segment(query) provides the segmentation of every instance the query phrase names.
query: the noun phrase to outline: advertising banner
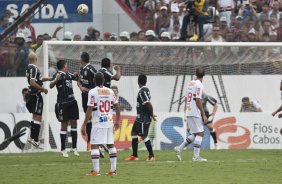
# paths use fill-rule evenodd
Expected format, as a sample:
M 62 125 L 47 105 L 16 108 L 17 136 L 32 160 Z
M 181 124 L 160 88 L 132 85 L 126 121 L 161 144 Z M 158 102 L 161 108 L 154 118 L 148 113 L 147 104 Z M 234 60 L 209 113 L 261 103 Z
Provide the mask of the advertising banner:
M 35 23 L 60 23 L 81 22 L 92 22 L 93 20 L 92 9 L 92 0 L 74 0 L 76 1 L 63 0 L 57 1 L 59 0 L 47 0 L 47 4 L 43 5 L 38 9 L 34 12 L 34 16 L 32 22 Z M 22 1 L 14 0 L 1 0 L 0 3 L 0 7 L 2 8 L 9 9 L 13 15 L 13 18 L 17 18 L 20 15 L 36 1 L 32 0 L 20 0 Z M 89 9 L 89 11 L 87 15 L 80 16 L 77 12 L 77 8 L 79 4 L 83 4 L 82 3 L 87 5 Z

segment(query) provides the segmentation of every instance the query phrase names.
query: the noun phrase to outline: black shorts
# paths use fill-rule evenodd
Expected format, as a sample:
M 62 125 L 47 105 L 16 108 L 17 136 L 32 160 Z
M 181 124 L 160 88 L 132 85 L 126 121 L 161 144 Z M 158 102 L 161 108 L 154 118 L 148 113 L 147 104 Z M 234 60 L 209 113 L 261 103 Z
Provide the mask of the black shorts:
M 82 106 L 85 113 L 86 113 L 88 106 L 87 107 L 88 99 L 88 92 L 83 93 L 81 94 L 82 98 Z
M 70 102 L 60 103 L 56 103 L 55 108 L 56 118 L 57 116 L 58 121 L 63 122 L 71 120 L 78 120 L 79 118 L 79 112 L 77 102 L 78 101 L 74 100 Z
M 27 99 L 26 104 L 26 106 L 29 112 L 33 114 L 40 115 L 41 117 L 43 110 L 43 99 L 41 94 L 39 93 L 37 94 L 28 94 L 26 98 Z
M 134 125 L 133 123 L 132 131 L 130 132 L 137 134 L 139 136 L 143 137 L 147 137 L 148 135 L 150 124 L 151 123 L 147 123 L 139 122 L 135 120 Z

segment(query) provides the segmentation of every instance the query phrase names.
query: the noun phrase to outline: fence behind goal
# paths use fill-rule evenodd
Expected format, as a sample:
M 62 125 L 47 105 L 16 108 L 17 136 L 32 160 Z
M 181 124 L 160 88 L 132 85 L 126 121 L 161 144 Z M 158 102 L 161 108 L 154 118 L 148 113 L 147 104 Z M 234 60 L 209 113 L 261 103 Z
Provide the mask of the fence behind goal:
M 122 109 L 123 121 L 122 128 L 116 133 L 116 137 L 125 136 L 121 138 L 124 142 L 120 141 L 117 143 L 121 149 L 130 147 L 130 129 L 135 118 L 136 97 L 139 89 L 137 81 L 138 75 L 142 73 L 148 75 L 148 85 L 152 94 L 152 101 L 154 108 L 156 114 L 161 113 L 178 112 L 182 113 L 185 84 L 193 77 L 196 68 L 200 66 L 205 68 L 206 72 L 205 86 L 208 92 L 218 99 L 220 106 L 220 112 L 234 112 L 240 105 L 240 99 L 235 102 L 233 93 L 242 93 L 226 90 L 226 76 L 230 80 L 234 82 L 237 77 L 244 80 L 244 75 L 253 75 L 257 76 L 278 74 L 282 74 L 281 65 L 281 50 L 282 44 L 278 43 L 200 43 L 168 42 L 87 42 L 49 41 L 44 43 L 44 76 L 52 76 L 56 71 L 56 64 L 57 60 L 62 59 L 66 60 L 68 64 L 69 72 L 79 72 L 80 66 L 80 56 L 81 52 L 88 52 L 90 56 L 90 62 L 98 71 L 101 67 L 101 60 L 106 57 L 112 60 L 112 65 L 120 65 L 122 73 L 122 78 L 118 82 L 113 81 L 112 84 L 118 88 L 120 101 Z M 54 108 L 56 101 L 57 89 L 51 89 L 44 102 L 45 107 L 44 118 L 44 142 L 46 151 L 52 149 L 52 140 L 56 139 L 56 131 L 52 130 L 52 124 L 56 124 L 55 129 L 59 129 L 60 124 L 54 117 Z M 83 122 L 84 116 L 81 106 L 80 92 L 75 82 L 73 82 L 74 92 L 80 108 L 80 115 L 79 126 Z M 158 138 L 158 132 L 150 137 L 155 138 L 156 144 L 160 144 Z M 171 118 L 172 124 L 177 120 Z M 156 127 L 157 131 L 162 127 Z M 240 83 L 244 81 L 236 81 Z

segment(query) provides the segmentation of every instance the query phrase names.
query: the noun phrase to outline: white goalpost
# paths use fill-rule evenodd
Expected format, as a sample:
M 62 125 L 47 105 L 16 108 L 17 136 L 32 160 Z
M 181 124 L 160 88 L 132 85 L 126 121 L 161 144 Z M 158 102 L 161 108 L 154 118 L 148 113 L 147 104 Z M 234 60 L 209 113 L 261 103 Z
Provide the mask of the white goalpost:
M 113 65 L 120 65 L 122 72 L 122 77 L 120 81 L 116 82 L 112 81 L 112 85 L 117 86 L 119 94 L 122 98 L 123 107 L 124 125 L 119 132 L 115 134 L 121 141 L 120 149 L 124 149 L 129 144 L 128 135 L 129 130 L 135 115 L 136 97 L 138 90 L 137 78 L 140 73 L 148 74 L 148 81 L 152 96 L 153 105 L 156 113 L 182 112 L 183 90 L 187 81 L 189 81 L 193 75 L 196 67 L 200 66 L 205 68 L 209 83 L 214 87 L 213 93 L 220 99 L 221 111 L 225 112 L 232 111 L 233 107 L 228 94 L 224 87 L 223 75 L 251 75 L 255 74 L 262 75 L 266 74 L 270 75 L 282 73 L 281 61 L 282 47 L 282 43 L 277 42 L 273 43 L 260 43 L 210 42 L 145 42 L 79 41 L 46 41 L 43 43 L 44 67 L 43 76 L 45 77 L 56 72 L 56 60 L 63 59 L 67 61 L 70 72 L 79 72 L 80 64 L 80 52 L 88 52 L 90 56 L 90 62 L 98 71 L 100 68 L 101 59 L 107 57 L 111 60 Z M 44 95 L 43 131 L 42 135 L 44 140 L 44 151 L 57 151 L 60 143 L 51 141 L 57 140 L 59 123 L 55 118 L 54 107 L 56 100 L 57 89 L 49 89 L 49 81 L 43 84 L 49 91 L 48 95 Z M 75 82 L 73 82 L 74 91 L 80 110 L 80 117 L 79 126 L 84 117 L 84 114 L 81 107 L 81 95 Z M 81 137 L 82 144 L 81 149 L 86 146 Z

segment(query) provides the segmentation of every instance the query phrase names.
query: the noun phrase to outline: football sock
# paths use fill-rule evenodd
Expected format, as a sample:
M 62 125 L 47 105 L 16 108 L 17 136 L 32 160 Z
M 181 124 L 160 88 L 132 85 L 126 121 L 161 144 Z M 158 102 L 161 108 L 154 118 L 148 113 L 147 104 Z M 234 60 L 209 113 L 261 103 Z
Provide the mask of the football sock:
M 203 137 L 197 135 L 195 138 L 194 145 L 194 157 L 198 157 L 200 152 L 200 150 L 202 139 Z
M 99 164 L 99 155 L 100 157 L 99 149 L 92 149 L 91 152 L 91 158 L 93 166 L 93 170 L 96 172 L 99 172 L 100 171 Z
M 90 138 L 92 126 L 92 122 L 90 121 L 89 121 L 86 126 L 86 131 L 88 140 L 86 141 L 90 142 Z
M 72 148 L 76 148 L 77 146 L 77 128 L 71 128 L 71 132 L 72 142 Z
M 33 134 L 35 143 L 36 142 L 40 141 L 39 140 L 40 126 L 41 128 L 40 122 L 36 121 L 34 121 L 34 133 Z
M 185 147 L 189 144 L 192 143 L 195 137 L 194 134 L 190 134 L 186 139 L 186 140 L 183 141 L 183 142 L 179 147 L 180 152 L 182 152 Z
M 210 134 L 211 135 L 213 139 L 215 144 L 217 143 L 216 132 L 215 131 L 211 131 Z
M 64 150 L 65 150 L 65 144 L 67 131 L 62 131 L 62 129 L 60 133 L 61 145 L 61 151 Z
M 117 159 L 117 152 L 116 148 L 109 148 L 109 154 L 111 166 L 111 170 L 112 172 L 116 171 Z
M 136 136 L 132 136 L 132 144 L 133 156 L 138 157 L 138 152 L 137 154 L 138 146 L 138 137 Z
M 33 119 L 30 123 L 30 138 L 33 139 L 34 139 L 34 121 Z
M 154 156 L 151 143 L 150 139 L 148 137 L 144 139 L 145 145 L 149 153 L 149 156 Z

